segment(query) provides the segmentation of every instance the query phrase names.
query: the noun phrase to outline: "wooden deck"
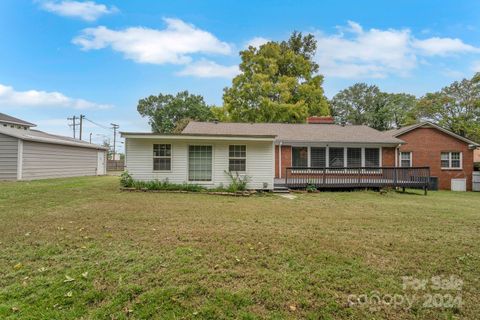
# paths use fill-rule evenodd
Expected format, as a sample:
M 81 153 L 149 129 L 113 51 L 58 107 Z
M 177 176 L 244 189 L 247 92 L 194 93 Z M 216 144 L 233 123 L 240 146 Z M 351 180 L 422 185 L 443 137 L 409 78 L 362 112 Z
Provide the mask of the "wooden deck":
M 398 188 L 419 188 L 427 191 L 430 178 L 430 167 L 353 167 L 331 168 L 297 167 L 288 167 L 285 171 L 283 185 L 292 189 L 303 189 L 312 186 L 318 189 L 335 189 L 342 188 L 346 189 L 367 188 L 382 188 L 387 187 Z M 281 180 L 277 178 L 276 183 L 278 185 L 282 184 Z

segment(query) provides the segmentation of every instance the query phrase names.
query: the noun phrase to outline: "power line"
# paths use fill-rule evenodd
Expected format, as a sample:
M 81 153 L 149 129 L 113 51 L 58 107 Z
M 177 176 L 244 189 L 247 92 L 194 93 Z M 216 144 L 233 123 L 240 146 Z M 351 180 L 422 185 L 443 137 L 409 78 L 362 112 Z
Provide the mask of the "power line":
M 108 127 L 93 121 L 85 117 L 84 116 L 84 120 L 85 120 L 93 124 L 106 130 L 110 131 L 113 128 Z

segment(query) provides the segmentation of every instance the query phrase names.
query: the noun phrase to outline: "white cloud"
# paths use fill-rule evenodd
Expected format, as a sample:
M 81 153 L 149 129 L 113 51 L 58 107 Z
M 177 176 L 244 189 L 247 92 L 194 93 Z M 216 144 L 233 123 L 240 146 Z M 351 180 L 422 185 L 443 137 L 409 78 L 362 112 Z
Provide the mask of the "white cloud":
M 62 16 L 78 18 L 82 19 L 86 21 L 94 21 L 101 17 L 101 16 L 118 12 L 117 8 L 113 6 L 109 7 L 103 4 L 98 4 L 93 1 L 74 1 L 67 0 L 63 1 L 47 1 L 41 2 L 41 7 L 45 10 Z
M 457 38 L 454 39 L 450 38 L 444 38 L 434 37 L 423 40 L 419 40 L 415 39 L 412 43 L 413 48 L 417 49 L 421 52 L 419 53 L 429 56 L 437 55 L 442 56 L 459 53 L 478 52 L 480 51 L 479 49 L 465 43 L 461 40 Z
M 250 46 L 256 47 L 257 48 L 266 43 L 272 40 L 266 38 L 260 37 L 255 37 L 251 39 L 245 44 L 245 48 L 247 48 Z
M 224 78 L 232 78 L 239 73 L 239 69 L 237 65 L 230 66 L 226 66 L 220 65 L 212 61 L 206 60 L 201 60 L 188 65 L 182 70 L 176 74 L 183 76 L 194 76 L 204 78 L 213 78 L 217 77 Z
M 457 53 L 465 53 L 478 51 L 478 49 L 457 39 L 445 38 L 429 38 L 421 40 L 415 38 L 409 29 L 374 29 L 364 30 L 361 25 L 355 22 L 349 21 L 347 27 L 338 27 L 337 34 L 329 35 L 319 31 L 315 33 L 317 41 L 317 51 L 316 60 L 319 64 L 321 73 L 331 77 L 348 78 L 381 78 L 392 74 L 404 76 L 417 67 L 418 61 L 433 55 L 445 55 Z
M 192 59 L 190 55 L 195 54 L 221 54 L 225 55 L 230 54 L 232 50 L 230 45 L 221 41 L 210 33 L 178 19 L 164 18 L 167 28 L 162 30 L 139 27 L 133 27 L 118 31 L 109 29 L 103 26 L 84 29 L 81 35 L 73 39 L 73 43 L 80 46 L 84 50 L 96 50 L 110 47 L 115 51 L 123 53 L 125 57 L 139 63 L 166 64 L 164 63 L 183 64 L 191 63 Z
M 77 109 L 106 109 L 112 107 L 112 105 L 100 104 L 82 99 L 71 98 L 59 92 L 50 92 L 34 90 L 22 91 L 16 91 L 13 87 L 0 84 L 0 104 L 4 107 L 53 107 L 51 108 L 59 107 Z
M 480 72 L 480 60 L 476 60 L 478 61 L 474 61 L 471 67 L 471 70 L 474 72 Z

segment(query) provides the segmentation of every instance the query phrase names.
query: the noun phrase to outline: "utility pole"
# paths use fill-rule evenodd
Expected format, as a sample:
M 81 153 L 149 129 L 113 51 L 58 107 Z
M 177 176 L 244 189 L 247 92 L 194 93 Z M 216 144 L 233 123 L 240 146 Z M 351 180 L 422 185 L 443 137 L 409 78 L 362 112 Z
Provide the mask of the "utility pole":
M 83 120 L 85 117 L 86 116 L 81 114 L 79 118 L 79 122 L 80 120 L 79 125 L 80 126 L 79 133 L 79 139 L 82 140 L 83 123 Z
M 113 159 L 111 160 L 115 160 L 116 150 L 116 131 L 119 127 L 119 125 L 111 123 L 112 127 L 113 131 L 114 129 L 113 144 Z
M 72 124 L 70 125 L 73 129 L 73 137 L 75 140 L 76 136 L 76 125 L 77 127 L 76 121 L 78 118 L 78 117 L 74 115 L 72 118 L 68 118 L 66 119 L 72 121 Z

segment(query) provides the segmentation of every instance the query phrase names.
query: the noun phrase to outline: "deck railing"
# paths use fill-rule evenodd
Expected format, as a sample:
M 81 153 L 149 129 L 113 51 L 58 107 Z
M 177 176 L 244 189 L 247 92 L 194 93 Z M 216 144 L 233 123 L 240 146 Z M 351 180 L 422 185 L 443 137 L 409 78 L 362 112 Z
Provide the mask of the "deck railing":
M 430 178 L 430 167 L 345 167 L 335 168 L 313 167 L 287 167 L 285 173 L 285 185 L 290 188 L 305 188 L 310 185 L 319 189 L 324 188 L 379 188 L 386 187 L 421 188 L 427 191 Z

